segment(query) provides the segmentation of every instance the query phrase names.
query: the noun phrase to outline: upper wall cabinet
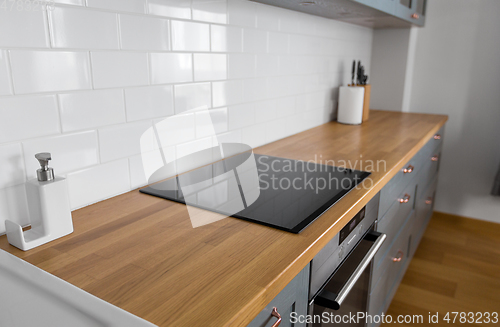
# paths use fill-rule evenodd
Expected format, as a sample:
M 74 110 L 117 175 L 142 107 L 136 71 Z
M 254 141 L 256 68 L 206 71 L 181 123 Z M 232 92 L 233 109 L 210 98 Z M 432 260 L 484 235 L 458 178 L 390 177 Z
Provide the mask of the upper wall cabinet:
M 405 28 L 413 26 L 411 25 L 424 26 L 425 14 L 426 0 L 250 0 L 257 2 L 302 12 L 310 14 L 343 21 L 364 26 L 375 28 Z

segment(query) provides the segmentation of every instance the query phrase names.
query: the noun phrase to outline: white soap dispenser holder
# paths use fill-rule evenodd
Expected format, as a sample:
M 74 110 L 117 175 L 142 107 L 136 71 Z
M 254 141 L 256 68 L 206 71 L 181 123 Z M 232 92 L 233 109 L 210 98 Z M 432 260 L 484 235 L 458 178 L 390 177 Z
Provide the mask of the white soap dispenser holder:
M 5 220 L 6 231 L 7 237 L 10 244 L 24 251 L 29 250 L 46 243 L 69 234 L 73 232 L 73 226 L 68 193 L 66 179 L 61 177 L 54 176 L 54 170 L 47 165 L 52 155 L 49 153 L 39 153 L 34 156 L 40 162 L 41 168 L 37 170 L 37 178 L 29 180 L 26 184 L 26 188 L 31 226 L 30 230 L 23 232 L 22 227 L 18 224 L 9 220 Z

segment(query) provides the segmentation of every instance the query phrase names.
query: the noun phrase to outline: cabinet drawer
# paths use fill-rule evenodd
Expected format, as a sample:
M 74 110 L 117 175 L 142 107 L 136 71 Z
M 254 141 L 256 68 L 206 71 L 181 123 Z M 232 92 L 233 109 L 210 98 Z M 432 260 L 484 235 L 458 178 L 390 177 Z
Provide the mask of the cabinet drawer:
M 399 272 L 405 264 L 408 259 L 408 252 L 410 245 L 410 237 L 415 213 L 413 211 L 409 217 L 408 216 L 401 231 L 396 237 L 392 245 L 386 253 L 382 253 L 382 258 L 380 258 L 378 264 L 375 260 L 374 265 L 372 279 L 372 290 L 376 290 L 378 288 L 382 288 L 382 290 L 386 295 L 395 282 Z M 377 284 L 382 283 L 381 286 Z
M 251 327 L 271 327 L 278 319 L 270 314 L 275 306 L 279 314 L 281 315 L 282 319 L 280 327 L 288 327 L 295 326 L 306 327 L 305 323 L 298 323 L 292 324 L 290 321 L 290 313 L 295 312 L 299 315 L 306 315 L 308 308 L 307 298 L 309 279 L 309 263 L 269 304 L 268 304 L 264 310 L 260 312 L 248 326 Z
M 413 228 L 412 243 L 411 252 L 410 254 L 412 257 L 421 239 L 432 214 L 433 209 L 434 205 L 435 192 L 437 184 L 437 179 L 435 179 L 433 183 L 423 192 L 421 197 L 416 200 L 415 209 L 416 213 L 415 220 Z

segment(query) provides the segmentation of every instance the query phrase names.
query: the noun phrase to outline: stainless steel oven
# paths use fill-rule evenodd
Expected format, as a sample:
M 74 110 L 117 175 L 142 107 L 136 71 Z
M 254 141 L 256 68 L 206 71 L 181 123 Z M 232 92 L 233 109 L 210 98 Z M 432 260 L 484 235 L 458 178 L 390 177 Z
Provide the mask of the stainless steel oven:
M 340 264 L 332 268 L 331 273 L 323 282 L 321 286 L 310 297 L 309 313 L 313 322 L 308 325 L 314 327 L 323 326 L 366 326 L 365 320 L 358 313 L 368 313 L 368 304 L 373 258 L 385 240 L 386 235 L 374 231 L 374 223 L 370 222 L 368 227 L 363 228 L 364 209 L 340 232 L 337 251 L 339 255 L 334 255 Z M 342 254 L 345 249 L 349 249 L 348 253 Z M 312 285 L 322 281 L 312 281 Z

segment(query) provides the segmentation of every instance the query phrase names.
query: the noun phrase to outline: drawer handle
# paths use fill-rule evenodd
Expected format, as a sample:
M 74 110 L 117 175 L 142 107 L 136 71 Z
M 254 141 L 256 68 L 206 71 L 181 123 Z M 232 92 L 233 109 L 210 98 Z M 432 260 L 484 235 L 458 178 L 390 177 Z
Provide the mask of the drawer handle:
M 437 155 L 433 155 L 435 156 L 431 157 L 431 161 L 436 162 L 439 160 L 439 156 Z
M 440 140 L 441 139 L 441 135 L 440 134 L 436 134 L 435 136 L 434 134 L 434 139 L 436 140 Z
M 413 13 L 411 16 L 412 19 L 419 19 L 419 15 L 417 13 Z
M 410 173 L 414 170 L 414 166 L 410 165 L 409 166 L 403 169 L 403 173 Z
M 397 257 L 393 258 L 392 261 L 395 262 L 400 262 L 402 259 L 404 255 L 404 254 L 400 249 L 397 254 Z
M 411 197 L 409 194 L 405 194 L 404 197 L 398 200 L 401 203 L 408 203 Z
M 282 318 L 280 314 L 278 312 L 276 307 L 273 307 L 271 314 L 273 317 L 277 318 L 277 321 L 271 326 L 274 327 L 278 327 L 280 324 L 282 320 Z
M 429 197 L 426 201 L 425 199 L 425 204 L 430 205 L 431 205 L 433 201 L 432 202 L 432 198 Z

